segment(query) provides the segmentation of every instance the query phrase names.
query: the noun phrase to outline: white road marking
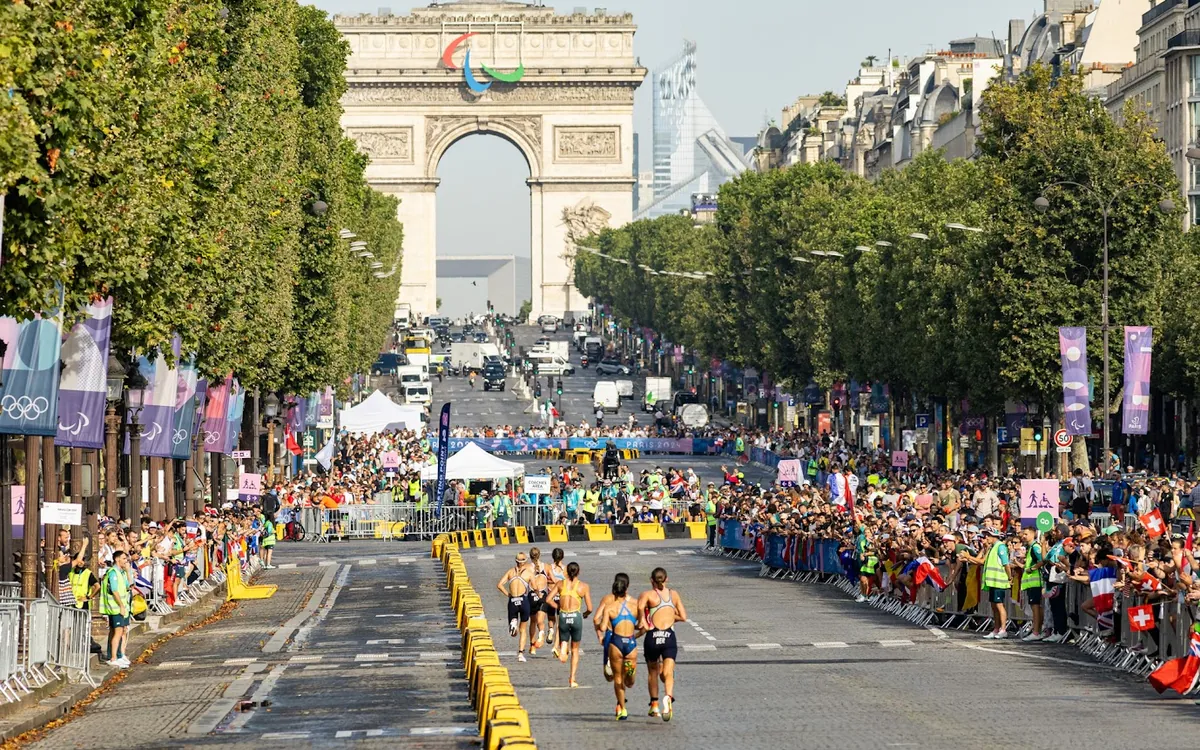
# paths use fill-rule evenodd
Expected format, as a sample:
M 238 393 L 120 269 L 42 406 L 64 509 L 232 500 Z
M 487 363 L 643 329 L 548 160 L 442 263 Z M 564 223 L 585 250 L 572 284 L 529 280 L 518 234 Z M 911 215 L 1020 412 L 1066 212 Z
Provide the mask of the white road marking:
M 618 553 L 615 551 L 600 551 L 598 556 L 617 556 Z
M 406 564 L 415 562 L 415 557 L 400 557 L 396 559 L 397 564 Z
M 352 591 L 358 591 L 371 590 L 375 587 L 369 586 L 362 586 L 358 587 L 351 587 L 347 590 Z M 361 560 L 360 563 L 361 565 Z
M 387 618 L 400 617 L 404 617 L 404 614 L 378 614 L 374 616 L 377 618 Z
M 337 669 L 341 668 L 341 665 L 337 664 L 313 664 L 305 667 L 303 671 L 323 671 Z
M 757 650 L 778 649 L 782 648 L 782 645 L 778 643 L 748 643 L 747 647 L 752 650 Z
M 697 553 L 693 550 L 676 550 L 677 555 L 694 555 Z
M 305 663 L 318 662 L 323 659 L 323 655 L 297 655 L 291 657 L 289 661 L 293 663 Z
M 817 648 L 847 648 L 848 644 L 844 642 L 838 642 L 814 642 L 812 645 Z
M 883 640 L 879 641 L 879 645 L 883 647 L 896 647 L 911 646 L 915 645 L 913 641 L 904 639 L 900 639 L 896 640 Z
M 385 661 L 389 659 L 389 654 L 385 653 L 360 653 L 355 656 L 355 662 L 376 661 Z
M 156 666 L 159 669 L 184 668 L 189 666 L 193 663 L 190 661 L 167 661 Z
M 384 590 L 402 589 L 406 589 L 409 587 L 406 585 L 388 585 L 384 586 Z
M 683 648 L 688 651 L 712 651 L 716 650 L 716 646 L 712 644 L 683 644 Z
M 224 665 L 244 665 L 253 663 L 257 661 L 257 659 L 253 657 L 245 657 L 243 658 L 231 658 L 224 661 Z
M 926 629 L 934 635 L 937 639 L 942 640 L 946 640 L 950 637 L 943 631 L 939 628 L 932 626 L 927 625 Z
M 338 565 L 335 561 L 324 560 L 319 562 L 317 566 L 324 567 Z
M 279 569 L 295 569 L 298 565 L 295 563 L 287 563 L 285 564 L 281 564 L 275 567 Z
M 354 737 L 356 734 L 360 734 L 365 737 L 379 736 L 383 736 L 383 729 L 370 729 L 368 730 L 340 730 L 336 732 L 335 739 L 345 739 Z
M 539 690 L 548 691 L 560 691 L 564 690 L 585 689 L 589 689 L 594 686 L 588 685 L 579 685 L 578 687 L 574 688 L 567 686 L 546 687 L 538 688 Z
M 367 640 L 365 645 L 401 645 L 405 643 L 405 639 L 375 639 L 371 640 Z
M 714 637 L 710 635 L 705 634 L 705 638 L 712 641 L 718 640 Z
M 439 652 L 420 652 L 417 660 L 431 660 L 435 661 L 442 660 L 448 660 L 456 657 L 452 652 L 446 651 Z
M 564 552 L 564 557 L 576 557 L 578 556 L 576 552 L 568 550 Z
M 981 646 L 955 641 L 951 641 L 961 647 L 990 653 L 1015 656 L 1074 666 L 1102 669 L 1113 671 L 1125 671 L 1114 666 L 1093 662 L 1068 659 L 1005 649 L 987 648 Z
M 659 554 L 655 551 L 639 550 L 638 549 L 637 554 L 643 556 L 653 556 Z
M 411 735 L 422 735 L 426 736 L 439 735 L 451 735 L 466 734 L 477 730 L 475 727 L 416 727 L 409 730 Z
M 358 562 L 359 565 L 373 565 L 377 564 L 377 559 L 360 559 Z
M 305 739 L 309 738 L 311 733 L 307 731 L 300 731 L 296 732 L 274 732 L 262 734 L 262 740 L 292 740 Z
M 495 559 L 495 554 L 489 554 L 479 554 L 475 557 L 480 560 L 486 560 Z

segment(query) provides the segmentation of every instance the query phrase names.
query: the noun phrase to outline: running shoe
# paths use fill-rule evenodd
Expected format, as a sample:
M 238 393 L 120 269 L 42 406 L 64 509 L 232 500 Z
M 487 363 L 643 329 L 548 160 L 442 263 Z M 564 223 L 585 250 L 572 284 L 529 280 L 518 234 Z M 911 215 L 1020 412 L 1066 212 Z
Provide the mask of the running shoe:
M 1006 629 L 995 633 L 994 638 L 998 640 L 1008 638 L 1009 635 Z
M 649 701 L 649 707 L 648 716 L 652 717 L 656 717 L 661 715 L 659 706 L 657 701 Z
M 510 632 L 510 637 L 516 637 L 518 630 L 518 618 L 514 618 L 510 620 L 509 626 Z
M 536 656 L 537 648 L 531 645 L 530 650 L 530 657 Z
M 571 681 L 569 684 L 570 688 L 578 688 L 579 684 L 575 681 Z
M 866 597 L 864 595 L 860 594 L 855 599 L 856 603 L 862 603 L 866 601 Z
M 544 646 L 545 641 L 545 637 L 544 632 L 539 632 L 534 645 L 534 648 L 540 648 Z
M 613 676 L 613 674 L 610 662 L 606 662 L 604 666 L 604 673 L 606 677 L 611 679 Z
M 1040 633 L 1032 633 L 1022 638 L 1022 642 L 1035 642 L 1044 640 L 1044 636 Z
M 109 661 L 105 662 L 108 666 L 111 666 L 115 668 L 122 669 L 126 668 L 123 662 L 114 659 Z
M 519 652 L 518 655 L 518 661 L 523 663 L 527 661 L 525 654 L 523 652 Z
M 628 719 L 628 715 L 627 710 L 623 707 L 618 706 L 616 710 L 616 720 L 623 721 Z
M 983 636 L 983 639 L 991 640 L 997 637 L 997 631 L 990 631 L 987 635 Z
M 1052 643 L 1062 643 L 1066 641 L 1067 637 L 1066 632 L 1061 634 L 1055 634 L 1050 636 L 1045 639 L 1045 642 Z
M 662 700 L 662 718 L 664 722 L 669 722 L 673 717 L 673 702 L 671 696 L 665 694 Z

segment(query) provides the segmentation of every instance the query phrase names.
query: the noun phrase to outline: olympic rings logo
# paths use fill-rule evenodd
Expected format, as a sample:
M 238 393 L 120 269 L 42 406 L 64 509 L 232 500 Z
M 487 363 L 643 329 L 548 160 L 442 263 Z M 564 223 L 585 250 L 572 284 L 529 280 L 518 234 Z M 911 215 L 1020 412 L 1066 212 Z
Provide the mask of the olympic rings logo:
M 215 445 L 221 440 L 221 436 L 220 432 L 210 431 L 205 431 L 205 445 Z
M 41 418 L 49 409 L 49 404 L 47 398 L 39 397 L 32 398 L 23 395 L 18 397 L 6 394 L 0 401 L 0 412 L 16 421 L 35 421 Z
M 188 440 L 188 431 L 180 428 L 175 428 L 173 435 L 173 444 L 178 445 Z

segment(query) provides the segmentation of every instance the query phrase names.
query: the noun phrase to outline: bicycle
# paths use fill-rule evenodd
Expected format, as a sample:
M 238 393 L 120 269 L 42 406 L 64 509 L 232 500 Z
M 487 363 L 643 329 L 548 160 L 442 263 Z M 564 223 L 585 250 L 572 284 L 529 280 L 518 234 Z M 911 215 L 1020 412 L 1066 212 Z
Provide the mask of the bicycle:
M 298 522 L 293 521 L 287 523 L 284 529 L 285 533 L 283 539 L 287 541 L 292 541 L 296 542 L 303 541 L 305 537 L 305 528 Z

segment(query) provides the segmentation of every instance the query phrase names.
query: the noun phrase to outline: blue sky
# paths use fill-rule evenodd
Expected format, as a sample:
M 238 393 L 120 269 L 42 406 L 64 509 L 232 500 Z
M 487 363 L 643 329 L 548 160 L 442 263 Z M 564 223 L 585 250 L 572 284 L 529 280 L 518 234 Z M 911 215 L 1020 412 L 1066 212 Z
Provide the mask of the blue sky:
M 697 42 L 698 86 L 702 99 L 731 136 L 753 136 L 768 118 L 778 119 L 780 109 L 799 95 L 828 90 L 841 91 L 866 56 L 913 55 L 944 47 L 950 39 L 980 35 L 1005 39 L 1009 18 L 1031 18 L 1044 7 L 1041 0 L 862 0 L 856 3 L 803 0 L 612 0 L 599 4 L 611 13 L 631 11 L 638 26 L 634 47 L 643 65 L 651 69 L 676 55 L 686 38 Z M 439 254 L 529 254 L 527 167 L 515 147 L 495 137 L 471 136 L 452 147 L 439 166 L 438 217 Z M 400 0 L 321 0 L 314 4 L 331 13 L 373 13 L 389 4 L 393 13 L 404 13 L 411 5 Z M 650 84 L 640 87 L 636 101 L 635 126 L 642 135 L 641 169 L 650 169 Z M 447 301 L 467 295 L 470 284 L 445 284 L 441 296 Z M 566 13 L 584 2 L 546 2 Z M 464 303 L 462 309 L 446 309 L 452 315 L 471 309 Z

